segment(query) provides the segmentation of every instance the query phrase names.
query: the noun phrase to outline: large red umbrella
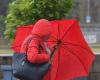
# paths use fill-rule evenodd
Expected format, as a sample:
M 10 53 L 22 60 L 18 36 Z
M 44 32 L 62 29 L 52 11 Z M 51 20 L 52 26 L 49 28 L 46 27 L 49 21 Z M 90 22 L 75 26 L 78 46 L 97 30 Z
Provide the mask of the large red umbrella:
M 55 57 L 53 62 L 53 66 L 56 66 L 52 68 L 51 72 L 52 78 L 51 80 L 69 80 L 76 77 L 87 76 L 88 76 L 91 66 L 92 63 L 95 57 L 93 53 L 86 42 L 81 31 L 80 26 L 78 21 L 74 20 L 60 20 L 58 21 L 54 21 L 50 22 L 53 24 L 53 33 L 51 39 L 50 38 L 48 42 L 49 46 L 51 46 L 56 44 L 60 47 L 59 48 L 56 52 L 55 56 L 53 57 Z
M 76 77 L 87 76 L 88 76 L 90 69 L 91 66 L 94 59 L 94 55 L 93 53 L 86 42 L 81 31 L 80 26 L 78 21 L 74 20 L 54 20 L 56 21 L 51 21 L 51 22 L 53 26 L 52 30 L 53 30 L 52 36 L 48 41 L 48 45 L 51 46 L 57 44 L 59 47 L 59 49 L 57 50 L 53 60 L 53 65 L 51 66 L 53 66 L 51 70 L 51 80 L 69 80 Z M 23 28 L 25 27 L 19 28 L 17 29 L 17 33 L 16 38 L 13 45 L 13 48 L 15 52 L 20 50 L 20 47 L 23 41 L 30 33 L 33 27 L 33 24 L 31 27 Z

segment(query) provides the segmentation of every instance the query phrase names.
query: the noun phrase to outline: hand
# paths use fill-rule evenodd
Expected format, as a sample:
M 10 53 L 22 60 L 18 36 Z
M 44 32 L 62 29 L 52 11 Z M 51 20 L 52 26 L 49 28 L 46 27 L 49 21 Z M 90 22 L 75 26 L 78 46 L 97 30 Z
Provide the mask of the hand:
M 50 55 L 52 54 L 50 53 L 52 53 L 50 48 L 48 47 L 47 43 L 44 42 L 46 52 Z
M 58 47 L 58 45 L 56 44 L 52 47 L 55 49 L 59 48 Z
M 52 52 L 51 51 L 49 48 L 46 48 L 46 51 L 50 56 Z

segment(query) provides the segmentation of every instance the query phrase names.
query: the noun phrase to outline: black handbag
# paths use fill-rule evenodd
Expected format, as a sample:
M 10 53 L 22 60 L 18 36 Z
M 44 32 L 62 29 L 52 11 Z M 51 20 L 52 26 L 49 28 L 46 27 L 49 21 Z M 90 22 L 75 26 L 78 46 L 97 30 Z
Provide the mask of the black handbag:
M 17 78 L 23 80 L 42 80 L 44 76 L 49 70 L 51 66 L 51 65 L 50 61 L 49 61 L 45 63 L 38 64 L 34 64 L 30 63 L 27 59 L 27 52 L 28 46 L 27 46 L 26 53 L 15 53 L 13 56 L 13 62 L 12 66 L 13 70 L 13 75 Z M 27 45 L 30 45 L 29 44 L 31 40 L 31 38 L 30 38 Z

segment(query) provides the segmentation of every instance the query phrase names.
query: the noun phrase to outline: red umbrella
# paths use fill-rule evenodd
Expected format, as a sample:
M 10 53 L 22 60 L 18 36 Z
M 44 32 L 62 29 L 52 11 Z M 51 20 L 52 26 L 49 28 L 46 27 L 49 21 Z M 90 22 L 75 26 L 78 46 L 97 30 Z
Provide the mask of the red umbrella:
M 57 44 L 59 47 L 59 49 L 57 50 L 53 60 L 52 66 L 53 66 L 51 70 L 51 80 L 69 80 L 76 77 L 87 76 L 88 76 L 90 68 L 94 59 L 94 55 L 93 53 L 86 42 L 80 29 L 80 25 L 79 25 L 78 21 L 74 20 L 59 20 L 55 21 L 51 21 L 51 22 L 53 25 L 53 29 L 52 29 L 53 31 L 52 36 L 48 41 L 48 45 L 51 46 Z M 17 29 L 16 39 L 15 40 L 13 46 L 14 51 L 17 52 L 15 51 L 19 52 L 20 48 L 21 45 L 23 40 L 29 35 L 33 27 L 33 25 L 30 27 L 22 27 Z
M 21 26 L 17 28 L 16 32 L 16 36 L 14 42 L 12 46 L 12 48 L 15 52 L 19 52 L 21 47 L 21 45 L 24 40 L 30 33 L 32 31 L 33 25 L 30 25 L 26 26 Z
M 53 25 L 53 33 L 51 39 L 50 38 L 48 42 L 49 46 L 51 46 L 56 44 L 60 47 L 59 48 L 56 53 L 54 57 L 53 64 L 53 66 L 56 66 L 54 67 L 52 67 L 51 72 L 52 79 L 50 80 L 69 80 L 76 77 L 87 76 L 88 76 L 90 69 L 92 63 L 95 57 L 93 53 L 86 42 L 81 31 L 80 26 L 78 21 L 74 20 L 61 20 L 57 21 L 53 21 L 51 22 Z

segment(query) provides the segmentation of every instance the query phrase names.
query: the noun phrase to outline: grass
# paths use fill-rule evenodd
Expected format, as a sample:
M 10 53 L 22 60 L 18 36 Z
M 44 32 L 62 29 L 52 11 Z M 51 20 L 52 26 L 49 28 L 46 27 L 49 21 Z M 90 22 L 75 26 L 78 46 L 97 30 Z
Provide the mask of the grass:
M 5 49 L 7 50 L 3 49 L 0 49 L 0 54 L 8 54 L 6 53 L 11 54 L 14 52 L 10 49 Z
M 94 44 L 90 45 L 91 49 L 95 52 L 100 52 L 100 44 Z
M 96 52 L 100 52 L 100 48 L 92 48 L 91 47 L 92 51 Z
M 14 52 L 11 50 L 11 46 L 9 45 L 1 45 L 0 48 L 0 54 L 8 54 L 6 53 L 10 54 Z

